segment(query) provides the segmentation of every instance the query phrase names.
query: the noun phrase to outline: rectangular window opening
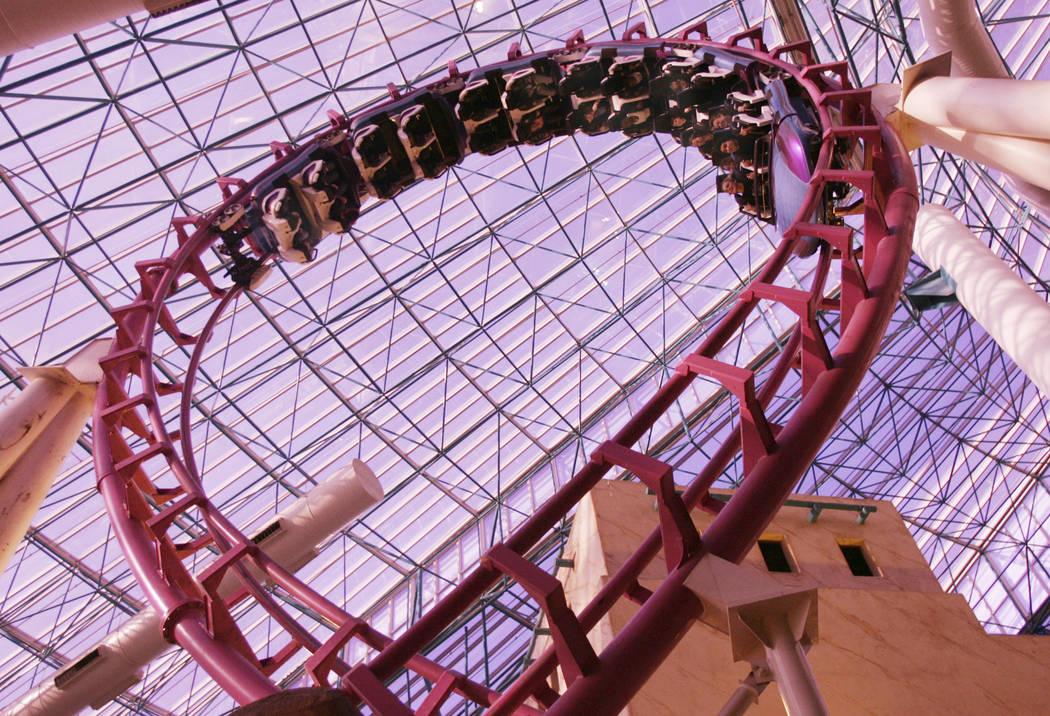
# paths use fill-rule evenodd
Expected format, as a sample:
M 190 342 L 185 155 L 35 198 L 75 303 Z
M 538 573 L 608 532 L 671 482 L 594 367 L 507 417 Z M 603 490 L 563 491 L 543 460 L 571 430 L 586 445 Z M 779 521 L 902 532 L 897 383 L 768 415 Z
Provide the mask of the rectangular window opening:
M 771 572 L 775 572 L 790 573 L 795 571 L 789 559 L 782 539 L 759 539 L 758 544 L 759 548 L 767 569 Z
M 102 658 L 103 654 L 99 646 L 95 648 L 80 658 L 75 662 L 69 665 L 55 674 L 54 679 L 55 687 L 60 690 L 64 690 L 72 682 L 89 666 Z
M 847 564 L 854 576 L 867 577 L 877 576 L 875 571 L 865 552 L 862 544 L 840 542 L 839 546 Z

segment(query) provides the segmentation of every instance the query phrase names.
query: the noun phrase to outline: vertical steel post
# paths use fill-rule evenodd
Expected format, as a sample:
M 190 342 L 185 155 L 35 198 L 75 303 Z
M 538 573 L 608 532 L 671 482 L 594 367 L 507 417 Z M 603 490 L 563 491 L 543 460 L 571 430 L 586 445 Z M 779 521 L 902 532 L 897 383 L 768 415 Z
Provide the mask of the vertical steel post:
M 769 614 L 764 621 L 766 635 L 769 641 L 766 647 L 766 656 L 774 675 L 783 702 L 789 716 L 827 716 L 828 710 L 824 702 L 815 678 L 801 645 L 793 635 L 786 614 Z

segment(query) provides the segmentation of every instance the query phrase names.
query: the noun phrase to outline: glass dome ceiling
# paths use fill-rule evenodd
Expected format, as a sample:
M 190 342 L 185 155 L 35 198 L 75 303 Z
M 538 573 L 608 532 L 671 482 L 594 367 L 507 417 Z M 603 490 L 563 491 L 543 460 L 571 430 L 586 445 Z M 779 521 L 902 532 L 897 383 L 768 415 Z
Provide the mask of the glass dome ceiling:
M 261 291 L 241 299 L 210 342 L 194 405 L 199 464 L 214 500 L 248 532 L 352 457 L 364 458 L 380 477 L 388 498 L 331 539 L 301 573 L 316 589 L 393 635 L 429 606 L 490 546 L 547 498 L 662 380 L 712 316 L 762 263 L 775 243 L 767 228 L 736 213 L 732 198 L 715 196 L 713 168 L 663 134 L 633 140 L 611 135 L 566 137 L 488 157 L 473 155 L 445 175 L 368 208 L 349 235 L 329 237 L 313 265 L 282 264 Z M 207 210 L 219 201 L 216 176 L 253 176 L 270 163 L 269 142 L 308 138 L 327 122 L 325 110 L 353 113 L 384 98 L 387 82 L 403 87 L 438 79 L 453 58 L 462 71 L 501 59 L 516 40 L 526 52 L 557 46 L 579 27 L 589 39 L 615 39 L 638 20 L 663 37 L 704 18 L 716 39 L 761 23 L 771 45 L 783 37 L 776 8 L 797 9 L 822 61 L 845 58 L 859 83 L 890 81 L 927 50 L 912 3 L 720 3 L 694 16 L 684 3 L 451 1 L 210 1 L 160 18 L 133 15 L 0 61 L 0 403 L 24 386 L 18 366 L 58 362 L 90 340 L 113 333 L 108 308 L 130 301 L 136 291 L 134 262 L 170 254 L 175 244 L 171 219 Z M 1050 500 L 1042 478 L 1050 457 L 1048 403 L 959 306 L 914 315 L 902 302 L 873 368 L 798 491 L 893 500 L 945 588 L 964 594 L 990 632 L 1037 626 L 1050 579 L 1043 565 Z M 6 704 L 90 647 L 143 606 L 144 598 L 122 559 L 95 488 L 86 429 L 0 583 L 0 704 Z M 937 150 L 914 153 L 924 201 L 949 205 L 1044 296 L 1047 291 L 1047 222 L 1007 190 L 997 174 Z M 435 647 L 435 657 L 497 687 L 521 669 L 538 614 L 518 587 L 495 591 Z M 173 651 L 158 660 L 104 713 L 220 713 L 234 705 L 183 652 Z M 1050 2 L 981 3 L 981 12 L 1008 66 L 1018 78 L 1050 79 Z M 716 390 L 697 388 L 643 446 L 685 474 L 703 462 L 707 438 L 726 427 L 729 409 Z M 779 349 L 789 324 L 773 311 L 751 324 L 737 345 L 741 360 L 760 364 Z M 194 284 L 182 289 L 180 322 L 203 323 L 209 296 Z M 157 365 L 177 377 L 189 355 L 173 349 Z M 534 556 L 551 565 L 568 526 Z M 265 643 L 268 623 L 259 619 L 249 637 Z M 396 688 L 419 691 L 422 685 L 402 679 Z M 218 256 L 206 260 L 221 279 Z

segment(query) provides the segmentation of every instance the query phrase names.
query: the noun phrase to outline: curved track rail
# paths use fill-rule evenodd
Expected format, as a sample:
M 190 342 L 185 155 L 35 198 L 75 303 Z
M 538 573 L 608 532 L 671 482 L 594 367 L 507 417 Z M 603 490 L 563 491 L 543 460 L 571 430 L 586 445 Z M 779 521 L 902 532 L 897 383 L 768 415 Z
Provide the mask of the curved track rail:
M 797 83 L 811 102 L 824 134 L 804 206 L 767 263 L 714 330 L 679 365 L 675 374 L 563 488 L 504 542 L 493 547 L 443 600 L 394 640 L 347 613 L 272 561 L 210 502 L 194 459 L 189 410 L 196 370 L 212 329 L 242 288 L 218 289 L 199 256 L 219 239 L 218 222 L 249 201 L 255 186 L 324 140 L 324 134 L 301 147 L 276 146 L 276 165 L 252 182 L 223 182 L 224 203 L 209 214 L 175 222 L 180 246 L 171 256 L 137 264 L 141 287 L 135 301 L 112 312 L 118 329 L 111 353 L 101 361 L 105 373 L 94 414 L 95 460 L 99 487 L 123 550 L 148 599 L 161 615 L 165 638 L 184 647 L 227 692 L 244 705 L 278 691 L 267 675 L 303 651 L 306 669 L 318 685 L 328 685 L 334 675 L 357 701 L 382 714 L 412 714 L 383 683 L 405 667 L 436 684 L 415 714 L 435 714 L 453 692 L 488 709 L 487 713 L 618 714 L 700 613 L 699 601 L 682 583 L 706 554 L 740 562 L 800 478 L 847 404 L 875 353 L 896 301 L 908 259 L 918 195 L 910 162 L 896 135 L 871 111 L 869 90 L 850 88 L 844 63 L 793 65 L 784 56 L 812 57 L 807 43 L 766 50 L 758 27 L 714 43 L 700 24 L 673 39 L 647 39 L 637 27 L 620 43 L 733 53 Z M 567 608 L 559 581 L 523 557 L 601 478 L 614 469 L 627 469 L 657 493 L 660 526 L 579 614 Z M 421 655 L 429 643 L 505 575 L 516 581 L 543 607 L 554 645 L 503 693 L 497 692 Z M 721 446 L 680 497 L 675 493 L 670 466 L 631 448 L 700 374 L 720 381 L 738 400 L 740 429 Z M 753 371 L 715 359 L 760 302 L 782 303 L 799 317 L 790 343 L 759 386 Z M 184 276 L 202 283 L 216 299 L 215 308 L 199 336 L 182 333 L 166 304 Z M 264 658 L 256 656 L 230 612 L 242 598 L 256 600 L 285 631 L 285 641 Z M 863 194 L 863 233 L 859 243 L 852 228 L 810 222 L 830 185 L 851 185 Z M 624 595 L 642 606 L 635 617 L 603 653 L 597 655 L 584 635 Z M 177 343 L 194 346 L 188 372 L 181 384 L 164 383 L 154 371 L 154 339 L 165 334 Z M 821 246 L 809 292 L 776 285 L 776 277 L 806 242 Z M 792 367 L 802 370 L 802 396 L 782 427 L 768 422 L 764 408 Z M 327 639 L 314 637 L 251 574 L 259 573 L 331 626 Z M 725 506 L 707 496 L 708 487 L 740 452 L 746 474 L 742 485 Z M 209 534 L 190 543 L 175 543 L 167 530 L 183 515 L 200 517 Z M 654 593 L 640 587 L 636 577 L 663 547 L 668 577 Z M 173 431 L 166 426 L 158 403 L 165 393 L 183 396 L 182 425 Z M 371 662 L 349 667 L 338 655 L 352 638 L 379 651 Z M 832 351 L 816 321 L 819 311 L 840 312 L 840 338 Z M 858 147 L 864 166 L 851 170 L 833 167 L 836 142 Z M 688 514 L 696 507 L 719 512 L 701 541 Z M 244 588 L 226 601 L 219 596 L 218 583 L 233 569 Z M 206 549 L 219 554 L 202 573 L 191 573 L 186 560 Z M 828 298 L 826 280 L 837 263 L 841 272 L 841 291 Z M 568 687 L 559 695 L 545 681 L 560 666 Z M 577 34 L 566 47 L 581 50 L 592 48 Z M 335 129 L 350 126 L 348 118 L 332 117 Z

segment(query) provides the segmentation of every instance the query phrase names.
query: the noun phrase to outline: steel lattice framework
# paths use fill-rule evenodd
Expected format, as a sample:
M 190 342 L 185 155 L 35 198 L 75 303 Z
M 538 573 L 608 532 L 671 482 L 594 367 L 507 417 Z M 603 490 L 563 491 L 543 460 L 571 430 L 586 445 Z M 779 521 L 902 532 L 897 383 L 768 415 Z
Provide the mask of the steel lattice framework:
M 350 235 L 331 238 L 317 264 L 292 268 L 217 329 L 197 383 L 195 431 L 216 501 L 249 531 L 348 456 L 361 456 L 380 474 L 389 499 L 332 540 L 301 575 L 315 588 L 389 634 L 402 631 L 569 476 L 665 379 L 697 335 L 690 330 L 732 297 L 772 251 L 777 239 L 715 199 L 711 167 L 659 135 L 634 141 L 608 135 L 478 158 L 365 213 Z M 725 2 L 692 18 L 676 3 L 312 3 L 287 1 L 206 4 L 159 20 L 128 18 L 5 60 L 0 66 L 2 216 L 0 334 L 1 397 L 19 388 L 18 365 L 49 362 L 112 330 L 107 311 L 136 294 L 134 262 L 171 253 L 170 220 L 216 205 L 215 176 L 254 173 L 267 163 L 269 141 L 309 136 L 324 124 L 326 108 L 350 113 L 379 99 L 387 82 L 416 85 L 439 75 L 450 57 L 466 68 L 500 59 L 514 40 L 530 51 L 553 46 L 580 27 L 589 38 L 614 38 L 642 18 L 662 36 L 704 19 L 715 37 L 761 23 L 773 45 L 780 29 L 772 6 Z M 1044 470 L 1048 457 L 1047 402 L 958 307 L 915 316 L 901 304 L 869 376 L 801 486 L 802 491 L 893 499 L 945 586 L 965 594 L 990 631 L 1016 631 L 1047 597 Z M 143 598 L 102 520 L 86 431 L 2 582 L 0 688 L 5 703 L 90 646 L 142 605 Z M 1046 225 L 981 168 L 936 151 L 915 154 L 924 200 L 964 207 L 966 220 L 1044 294 Z M 820 59 L 848 58 L 856 83 L 890 81 L 925 49 L 913 8 L 896 4 L 832 3 L 800 7 Z M 519 586 L 503 585 L 443 635 L 432 656 L 497 689 L 519 674 L 539 613 Z M 233 705 L 184 654 L 172 651 L 109 709 L 142 713 L 215 713 Z M 731 426 L 732 404 L 712 389 L 679 401 L 679 416 L 651 430 L 643 447 L 685 476 L 707 461 L 704 445 Z M 1048 79 L 1046 4 L 997 3 L 981 9 L 1007 64 L 1017 77 Z M 740 361 L 769 362 L 785 342 L 790 323 L 773 313 L 752 324 L 738 342 Z M 182 320 L 203 322 L 206 292 L 193 287 L 176 297 Z M 155 363 L 157 373 L 179 374 L 190 355 L 175 347 Z M 539 546 L 534 557 L 548 566 L 559 553 L 564 527 Z M 394 688 L 411 695 L 425 687 L 406 676 Z M 773 398 L 770 419 L 791 406 Z M 739 479 L 732 464 L 721 482 Z

